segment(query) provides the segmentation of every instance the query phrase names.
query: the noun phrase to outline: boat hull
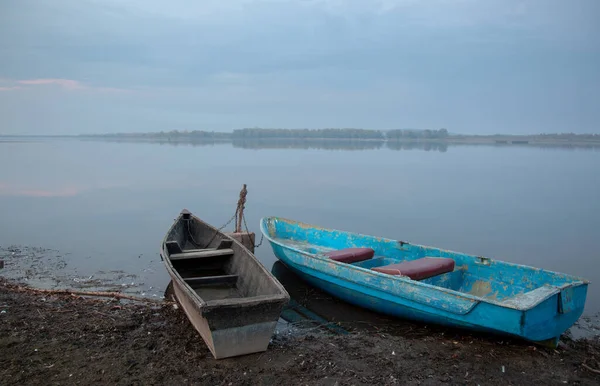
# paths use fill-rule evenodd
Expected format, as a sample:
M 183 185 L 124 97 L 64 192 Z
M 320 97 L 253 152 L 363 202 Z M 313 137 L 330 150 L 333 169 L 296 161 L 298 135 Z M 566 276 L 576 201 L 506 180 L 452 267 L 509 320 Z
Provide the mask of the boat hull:
M 276 327 L 282 309 L 289 300 L 289 296 L 286 290 L 243 244 L 184 210 L 176 220 L 167 233 L 161 246 L 161 256 L 172 282 L 174 296 L 192 325 L 198 332 L 215 358 L 219 359 L 266 351 Z
M 173 289 L 177 301 L 193 326 L 199 333 L 215 359 L 220 359 L 266 351 L 275 329 L 283 304 L 274 304 L 270 310 L 264 307 L 260 310 L 244 310 L 241 320 L 237 323 L 224 326 L 221 322 L 227 317 L 224 312 L 215 311 L 209 316 L 204 316 L 194 299 L 189 296 L 184 286 L 177 281 L 173 281 Z M 248 321 L 249 312 L 261 317 L 250 322 Z
M 270 236 L 267 222 L 263 219 L 260 226 L 270 243 L 276 257 L 307 282 L 333 296 L 355 305 L 392 316 L 417 321 L 517 337 L 545 346 L 556 347 L 562 334 L 581 316 L 584 308 L 587 291 L 587 283 L 583 282 L 565 285 L 558 289 L 550 287 L 541 289 L 549 292 L 542 298 L 530 307 L 504 307 L 500 303 L 452 291 L 440 291 L 437 287 L 417 284 L 413 281 L 400 279 L 316 257 L 312 254 L 297 250 L 279 239 L 275 240 Z M 361 242 L 354 242 L 351 247 L 361 246 Z

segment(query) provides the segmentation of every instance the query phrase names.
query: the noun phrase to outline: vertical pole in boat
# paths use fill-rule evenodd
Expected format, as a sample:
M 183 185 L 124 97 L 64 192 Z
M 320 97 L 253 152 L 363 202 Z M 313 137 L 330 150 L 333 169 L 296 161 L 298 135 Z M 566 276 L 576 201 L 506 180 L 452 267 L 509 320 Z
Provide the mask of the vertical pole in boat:
M 227 235 L 233 238 L 240 243 L 246 247 L 250 252 L 254 253 L 255 234 L 252 232 L 242 230 L 242 225 L 244 220 L 244 216 L 243 212 L 245 207 L 247 191 L 247 185 L 243 183 L 243 187 L 241 191 L 237 206 L 235 221 L 235 228 L 233 233 L 227 233 Z
M 237 233 L 241 233 L 242 229 L 243 213 L 245 206 L 247 191 L 247 185 L 243 183 L 243 187 L 241 191 L 240 190 L 240 195 L 237 206 L 238 219 L 236 221 L 236 227 L 235 232 Z

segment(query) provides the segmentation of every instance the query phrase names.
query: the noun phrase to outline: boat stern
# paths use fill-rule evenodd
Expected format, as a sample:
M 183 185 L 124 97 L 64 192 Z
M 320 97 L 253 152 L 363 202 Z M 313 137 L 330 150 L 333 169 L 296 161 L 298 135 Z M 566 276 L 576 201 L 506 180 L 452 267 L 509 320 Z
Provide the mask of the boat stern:
M 557 347 L 561 335 L 565 333 L 583 314 L 587 295 L 588 282 L 581 282 L 579 283 L 566 285 L 559 289 L 557 293 L 549 297 L 532 308 L 523 312 L 521 327 L 522 329 L 522 336 L 526 339 L 548 347 Z
M 218 359 L 266 351 L 273 335 L 282 310 L 289 299 L 284 296 L 274 295 L 276 296 L 261 296 L 254 298 L 248 298 L 236 304 L 227 304 L 228 300 L 209 302 L 202 310 L 202 318 L 205 324 L 204 332 L 210 334 L 210 338 L 207 343 L 214 357 Z

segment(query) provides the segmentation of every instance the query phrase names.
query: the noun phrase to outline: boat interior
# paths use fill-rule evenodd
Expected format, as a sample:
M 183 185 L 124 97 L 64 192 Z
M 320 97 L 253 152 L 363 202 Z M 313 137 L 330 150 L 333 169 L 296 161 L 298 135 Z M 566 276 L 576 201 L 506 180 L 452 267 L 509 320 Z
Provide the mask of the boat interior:
M 183 215 L 170 231 L 165 240 L 163 249 L 167 252 L 165 257 L 169 259 L 172 266 L 186 284 L 205 302 L 270 295 L 277 295 L 281 293 L 277 285 L 266 277 L 255 258 L 248 250 L 216 230 L 190 216 Z
M 391 276 L 403 276 L 408 279 L 494 301 L 525 305 L 543 297 L 565 284 L 582 280 L 576 277 L 526 266 L 433 248 L 369 236 L 300 225 L 280 219 L 268 219 L 265 227 L 272 241 L 309 255 L 325 257 L 342 263 Z

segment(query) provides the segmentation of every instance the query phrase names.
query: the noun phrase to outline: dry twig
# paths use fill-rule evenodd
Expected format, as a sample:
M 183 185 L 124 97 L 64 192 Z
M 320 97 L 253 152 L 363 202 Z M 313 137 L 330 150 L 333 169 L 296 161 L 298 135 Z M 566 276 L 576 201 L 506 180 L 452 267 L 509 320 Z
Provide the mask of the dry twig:
M 589 371 L 594 373 L 596 374 L 600 374 L 600 370 L 594 369 L 590 367 L 584 363 L 582 363 L 582 366 Z
M 162 300 L 158 300 L 133 296 L 115 292 L 82 291 L 66 289 L 39 289 L 28 287 L 24 287 L 16 285 L 10 285 L 6 283 L 2 283 L 3 286 L 8 289 L 14 291 L 61 295 L 82 296 L 105 297 L 119 299 L 124 299 L 148 303 L 171 304 L 171 302 Z

